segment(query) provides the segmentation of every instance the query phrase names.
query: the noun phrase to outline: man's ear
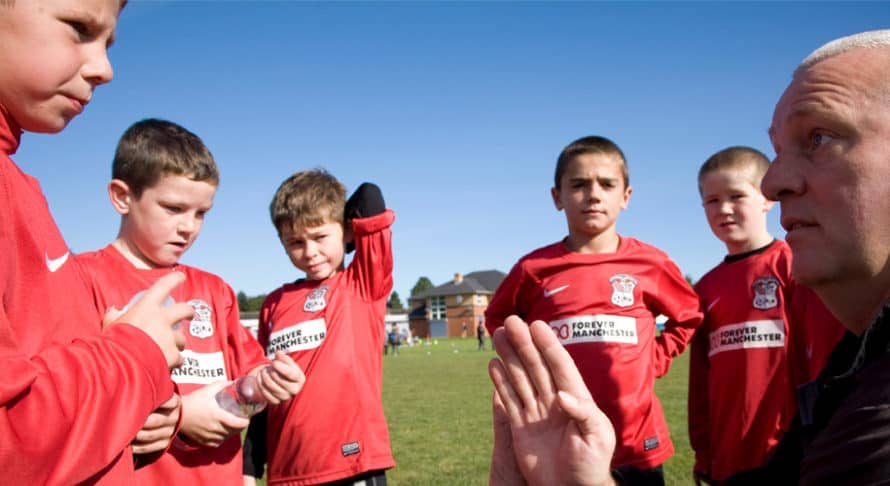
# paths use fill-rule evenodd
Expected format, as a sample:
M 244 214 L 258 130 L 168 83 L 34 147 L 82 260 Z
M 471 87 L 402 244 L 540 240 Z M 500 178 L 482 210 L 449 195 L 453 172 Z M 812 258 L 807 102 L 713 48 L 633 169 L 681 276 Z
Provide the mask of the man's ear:
M 134 198 L 129 187 L 124 181 L 117 179 L 113 179 L 109 182 L 108 191 L 110 201 L 113 207 L 119 214 L 124 215 L 129 214 L 129 207 L 132 203 Z
M 551 194 L 555 208 L 559 211 L 563 210 L 563 207 L 560 201 L 560 193 L 558 188 L 554 187 L 552 188 L 551 189 Z

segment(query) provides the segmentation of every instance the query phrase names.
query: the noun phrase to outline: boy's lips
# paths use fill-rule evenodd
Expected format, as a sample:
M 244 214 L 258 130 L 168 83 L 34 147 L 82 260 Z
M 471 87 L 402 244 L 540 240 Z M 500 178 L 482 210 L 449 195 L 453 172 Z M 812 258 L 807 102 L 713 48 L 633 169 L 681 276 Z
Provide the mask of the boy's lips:
M 70 102 L 70 103 L 76 114 L 79 114 L 83 112 L 86 106 L 89 102 L 89 99 L 84 99 L 78 98 L 71 96 L 66 96 Z

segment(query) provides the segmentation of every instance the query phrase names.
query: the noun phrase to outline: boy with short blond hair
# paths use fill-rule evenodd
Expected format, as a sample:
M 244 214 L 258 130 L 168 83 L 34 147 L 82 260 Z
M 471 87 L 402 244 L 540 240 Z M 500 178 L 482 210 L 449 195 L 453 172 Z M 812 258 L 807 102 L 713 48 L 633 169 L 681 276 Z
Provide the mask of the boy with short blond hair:
M 86 108 L 97 87 L 110 81 L 113 75 L 106 51 L 114 37 L 122 0 L 20 0 L 0 3 L 0 364 L 0 468 L 5 484 L 125 484 L 134 473 L 129 444 L 154 409 L 171 402 L 170 417 L 178 418 L 179 410 L 168 368 L 178 365 L 183 336 L 172 329 L 173 324 L 192 315 L 193 310 L 185 304 L 162 308 L 164 298 L 183 278 L 173 274 L 154 285 L 142 299 L 103 331 L 91 302 L 89 291 L 52 217 L 37 180 L 22 171 L 11 158 L 19 146 L 22 132 L 57 133 Z
M 595 400 L 614 425 L 617 441 L 612 467 L 613 475 L 624 484 L 664 484 L 662 465 L 674 451 L 660 403 L 653 390 L 655 378 L 667 372 L 671 358 L 682 352 L 702 318 L 697 297 L 677 267 L 664 252 L 636 239 L 619 235 L 615 227 L 619 213 L 627 207 L 632 190 L 624 154 L 613 141 L 593 135 L 579 139 L 564 148 L 557 161 L 552 196 L 557 210 L 564 210 L 569 233 L 563 240 L 531 252 L 516 263 L 495 293 L 485 315 L 490 335 L 512 314 L 528 322 L 539 320 L 547 322 L 574 360 Z M 661 314 L 670 318 L 661 334 L 657 336 L 655 317 Z
M 698 481 L 719 482 L 740 471 L 764 464 L 797 413 L 795 387 L 815 378 L 843 331 L 812 291 L 799 285 L 791 276 L 791 253 L 786 242 L 775 240 L 768 232 L 766 216 L 773 204 L 761 192 L 760 183 L 769 166 L 768 158 L 754 148 L 737 146 L 721 150 L 709 158 L 699 170 L 698 185 L 707 221 L 714 235 L 726 245 L 728 254 L 723 262 L 707 273 L 695 286 L 705 313 L 705 320 L 692 341 L 688 406 L 690 439 L 696 458 L 693 472 Z
M 281 184 L 270 206 L 271 219 L 292 265 L 304 272 L 306 277 L 284 285 L 268 295 L 261 309 L 258 338 L 268 354 L 281 351 L 290 355 L 307 373 L 306 385 L 298 397 L 281 405 L 269 407 L 265 421 L 259 416 L 253 420 L 244 448 L 256 452 L 268 446 L 268 485 L 315 484 L 386 484 L 385 470 L 394 466 L 382 403 L 382 335 L 379 325 L 384 322 L 386 301 L 392 288 L 391 226 L 395 215 L 386 207 L 378 187 L 365 182 L 345 201 L 345 187 L 330 173 L 320 169 L 296 173 Z M 264 451 L 245 460 L 245 482 L 263 476 Z M 354 245 L 355 254 L 350 265 L 343 267 L 347 243 Z
M 219 180 L 217 166 L 210 152 L 197 136 L 177 124 L 165 120 L 145 119 L 130 126 L 121 137 L 115 155 L 108 191 L 113 207 L 122 216 L 118 237 L 104 249 L 76 256 L 92 286 L 96 305 L 99 310 L 125 308 L 156 280 L 172 272 L 184 273 L 186 282 L 169 295 L 176 302 L 186 302 L 194 308 L 195 315 L 183 328 L 186 338 L 183 364 L 171 372 L 183 395 L 182 420 L 179 433 L 169 450 L 153 463 L 137 470 L 136 484 L 170 484 L 187 482 L 193 484 L 240 485 L 240 431 L 250 423 L 247 418 L 234 415 L 217 406 L 214 397 L 229 381 L 246 374 L 257 375 L 260 392 L 270 404 L 286 400 L 299 391 L 303 378 L 301 370 L 285 355 L 277 355 L 268 370 L 263 370 L 268 362 L 257 342 L 240 322 L 236 296 L 230 286 L 217 276 L 178 262 L 200 233 L 205 215 L 211 208 Z

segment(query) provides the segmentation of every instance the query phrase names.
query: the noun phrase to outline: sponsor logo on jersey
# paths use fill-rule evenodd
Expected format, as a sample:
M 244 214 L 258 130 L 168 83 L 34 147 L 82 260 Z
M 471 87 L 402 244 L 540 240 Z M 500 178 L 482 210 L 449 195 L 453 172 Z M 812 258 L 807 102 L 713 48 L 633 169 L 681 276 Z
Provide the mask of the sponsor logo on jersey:
M 172 370 L 171 373 L 172 380 L 177 383 L 206 384 L 227 380 L 227 375 L 222 351 L 207 353 L 199 353 L 189 350 L 183 350 L 182 353 L 183 362 L 181 366 Z
M 266 348 L 267 355 L 270 359 L 274 357 L 276 351 L 281 351 L 288 353 L 316 348 L 320 346 L 324 340 L 327 332 L 324 318 L 320 318 L 295 324 L 271 333 L 269 337 L 269 342 Z
M 660 443 L 658 437 L 651 437 L 645 439 L 643 443 L 644 451 L 649 451 L 657 448 Z
M 611 298 L 611 302 L 615 305 L 621 307 L 628 307 L 634 305 L 634 297 L 633 292 L 638 282 L 633 276 L 622 274 L 617 274 L 610 277 L 609 282 L 613 290 Z
M 323 310 L 326 306 L 325 296 L 329 288 L 327 285 L 322 285 L 310 292 L 308 295 L 304 304 L 304 311 L 309 312 L 317 312 Z
M 212 317 L 212 309 L 206 302 L 200 299 L 188 300 L 188 304 L 192 306 L 194 310 L 194 314 L 189 327 L 189 332 L 193 337 L 204 339 L 212 336 L 214 332 Z
M 709 357 L 719 353 L 732 350 L 758 348 L 783 347 L 785 343 L 784 325 L 782 320 L 757 320 L 723 326 L 709 334 L 710 345 L 709 350 Z
M 51 273 L 53 273 L 60 269 L 67 261 L 71 252 L 66 252 L 58 258 L 50 258 L 47 252 L 45 252 L 45 260 L 47 268 Z
M 558 293 L 568 288 L 569 286 L 568 284 L 552 289 L 544 289 L 543 292 L 544 297 L 549 298 Z
M 360 447 L 358 442 L 351 442 L 341 446 L 341 452 L 344 457 L 357 454 L 361 452 Z
M 593 342 L 604 342 L 634 344 L 638 342 L 635 318 L 626 316 L 600 315 L 582 315 L 556 320 L 548 323 L 560 342 L 564 345 Z
M 777 292 L 779 285 L 778 281 L 774 276 L 758 277 L 752 284 L 752 289 L 754 293 L 753 307 L 762 310 L 774 308 L 778 305 Z

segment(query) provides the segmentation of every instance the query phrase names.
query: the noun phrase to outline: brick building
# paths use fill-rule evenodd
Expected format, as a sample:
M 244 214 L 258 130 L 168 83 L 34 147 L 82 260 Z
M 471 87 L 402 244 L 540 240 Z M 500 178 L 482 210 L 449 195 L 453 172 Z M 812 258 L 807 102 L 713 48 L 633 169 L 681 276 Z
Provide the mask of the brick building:
M 460 337 L 475 338 L 475 330 L 478 322 L 484 322 L 484 313 L 494 292 L 506 276 L 503 272 L 495 270 L 470 272 L 467 274 L 455 273 L 453 280 L 415 295 L 409 298 L 409 322 L 412 334 L 421 338 L 432 337 Z

